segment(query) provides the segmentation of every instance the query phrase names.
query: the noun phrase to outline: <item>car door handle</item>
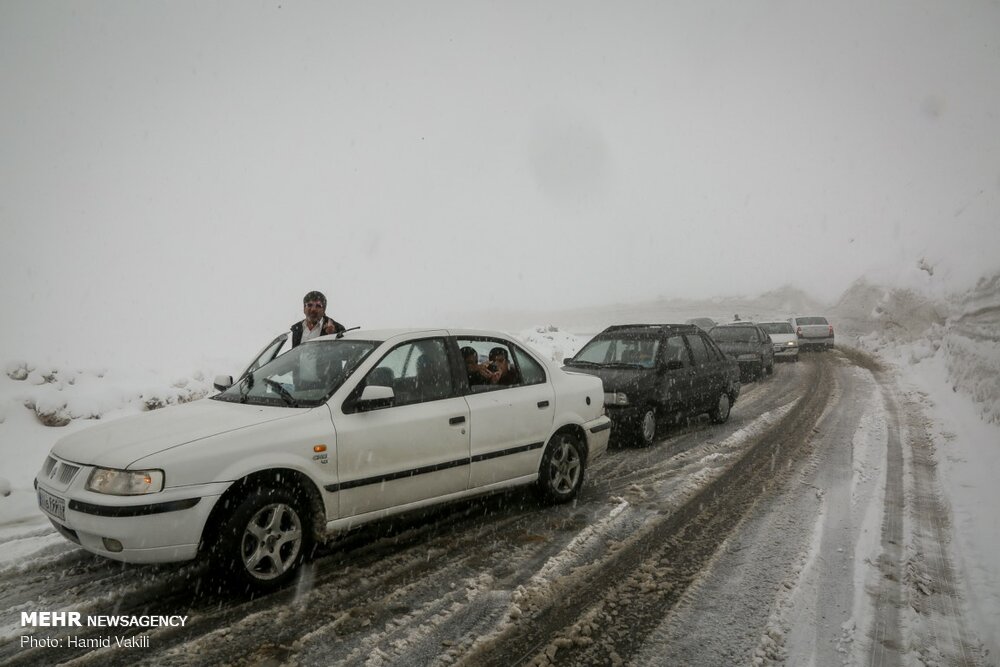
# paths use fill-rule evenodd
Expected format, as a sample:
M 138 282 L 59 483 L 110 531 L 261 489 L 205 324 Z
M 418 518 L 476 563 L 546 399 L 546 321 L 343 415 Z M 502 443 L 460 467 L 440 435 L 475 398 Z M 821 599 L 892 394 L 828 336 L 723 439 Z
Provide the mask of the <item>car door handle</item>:
M 453 417 L 449 419 L 449 423 L 450 425 L 454 425 L 462 423 L 464 423 L 466 420 L 464 416 L 459 416 L 457 417 Z
M 540 401 L 536 404 L 539 409 L 543 409 L 549 406 L 549 401 L 545 400 L 546 401 Z

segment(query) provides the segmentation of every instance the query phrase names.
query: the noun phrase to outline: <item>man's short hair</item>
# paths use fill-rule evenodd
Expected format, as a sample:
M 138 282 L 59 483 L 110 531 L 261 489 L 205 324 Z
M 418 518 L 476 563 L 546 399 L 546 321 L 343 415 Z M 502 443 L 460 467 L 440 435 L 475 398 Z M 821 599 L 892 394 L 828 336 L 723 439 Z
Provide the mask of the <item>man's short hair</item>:
M 318 291 L 309 291 L 303 298 L 303 304 L 307 303 L 311 301 L 319 301 L 323 306 L 325 308 L 327 304 L 327 300 L 324 294 Z

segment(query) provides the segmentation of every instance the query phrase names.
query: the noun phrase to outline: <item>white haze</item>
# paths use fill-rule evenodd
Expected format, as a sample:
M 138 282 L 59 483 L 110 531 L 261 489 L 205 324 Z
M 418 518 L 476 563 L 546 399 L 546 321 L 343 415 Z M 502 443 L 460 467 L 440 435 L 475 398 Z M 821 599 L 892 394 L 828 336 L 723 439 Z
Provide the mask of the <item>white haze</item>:
M 987 2 L 703 2 L 549 3 L 51 2 L 5 0 L 0 6 L 0 277 L 3 357 L 99 364 L 129 360 L 152 366 L 197 355 L 242 357 L 300 316 L 301 295 L 314 288 L 329 294 L 332 314 L 348 325 L 477 324 L 486 309 L 539 311 L 655 298 L 753 294 L 789 283 L 831 302 L 857 277 L 938 291 L 961 289 L 1000 266 L 1000 4 Z

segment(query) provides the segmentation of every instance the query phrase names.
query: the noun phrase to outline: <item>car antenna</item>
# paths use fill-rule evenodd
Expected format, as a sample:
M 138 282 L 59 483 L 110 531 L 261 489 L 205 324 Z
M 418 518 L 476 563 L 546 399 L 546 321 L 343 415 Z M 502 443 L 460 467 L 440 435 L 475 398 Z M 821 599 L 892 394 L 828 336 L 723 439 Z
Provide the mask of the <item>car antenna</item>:
M 356 330 L 362 328 L 359 326 L 355 326 L 344 330 L 337 333 L 336 338 L 337 339 L 341 339 L 345 333 L 349 332 L 350 331 Z

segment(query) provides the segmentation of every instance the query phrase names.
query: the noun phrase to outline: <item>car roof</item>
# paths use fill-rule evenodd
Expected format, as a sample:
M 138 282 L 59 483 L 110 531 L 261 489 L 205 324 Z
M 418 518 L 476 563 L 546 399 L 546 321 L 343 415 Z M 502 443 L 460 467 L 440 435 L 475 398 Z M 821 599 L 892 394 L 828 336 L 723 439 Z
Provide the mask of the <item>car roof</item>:
M 359 340 L 384 342 L 399 337 L 407 337 L 415 335 L 438 336 L 473 336 L 496 337 L 507 339 L 511 339 L 510 335 L 494 330 L 466 329 L 422 328 L 384 328 L 382 329 L 359 329 L 348 331 L 342 334 L 321 336 L 313 340 L 333 340 L 339 337 L 346 340 Z
M 638 333 L 673 333 L 698 332 L 702 330 L 695 325 L 689 324 L 649 324 L 640 323 L 636 324 L 631 324 L 615 325 L 608 327 L 601 332 L 601 334 L 621 332 Z
M 757 323 L 753 321 L 739 321 L 737 322 L 729 322 L 720 324 L 715 328 L 722 327 L 736 327 L 757 326 Z

